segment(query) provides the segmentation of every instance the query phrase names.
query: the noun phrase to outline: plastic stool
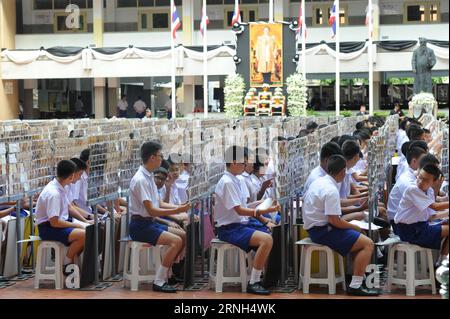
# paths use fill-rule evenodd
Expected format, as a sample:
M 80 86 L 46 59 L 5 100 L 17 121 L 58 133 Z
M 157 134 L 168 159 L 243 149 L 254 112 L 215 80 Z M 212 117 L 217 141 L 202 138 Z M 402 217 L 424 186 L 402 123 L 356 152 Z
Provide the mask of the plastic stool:
M 339 276 L 336 278 L 335 269 L 334 251 L 328 247 L 314 243 L 309 237 L 295 243 L 302 246 L 301 255 L 299 275 L 299 284 L 298 289 L 302 289 L 305 294 L 309 293 L 309 286 L 312 284 L 323 284 L 328 285 L 329 294 L 336 294 L 336 284 L 342 283 L 343 290 L 346 290 L 344 267 L 343 257 L 338 254 L 339 266 Z M 326 277 L 313 277 L 311 273 L 311 265 L 312 253 L 315 251 L 326 253 L 327 266 Z
M 407 243 L 399 243 L 393 245 L 389 251 L 388 260 L 388 281 L 387 286 L 389 292 L 393 284 L 402 285 L 406 287 L 406 296 L 415 296 L 415 286 L 431 285 L 432 294 L 436 294 L 436 287 L 434 271 L 434 267 L 432 253 L 432 249 L 430 249 Z M 402 260 L 395 262 L 395 253 L 397 253 L 398 257 L 403 257 L 404 253 L 406 256 L 406 275 L 402 277 L 403 269 Z M 420 253 L 420 272 L 418 273 L 419 268 L 417 264 L 417 253 Z M 397 266 L 397 272 L 393 271 L 395 266 Z M 421 275 L 419 280 L 417 274 Z
M 153 281 L 155 278 L 156 271 L 161 264 L 161 251 L 163 246 L 157 246 L 155 247 L 147 243 L 132 241 L 128 241 L 125 250 L 124 272 L 123 270 L 124 287 L 126 287 L 129 281 L 131 290 L 132 291 L 137 291 L 139 283 Z M 144 274 L 139 273 L 141 269 Z M 144 258 L 142 258 L 142 253 L 144 253 Z M 151 256 L 153 262 L 150 261 Z
M 209 279 L 210 287 L 214 289 L 217 292 L 222 292 L 223 284 L 226 283 L 241 283 L 242 292 L 246 292 L 247 280 L 247 271 L 246 262 L 247 256 L 245 252 L 238 247 L 218 239 L 213 239 L 211 242 L 211 246 L 209 274 Z M 239 276 L 225 276 L 225 269 L 224 271 L 225 260 L 224 256 L 227 251 L 230 258 L 233 254 L 234 258 L 239 258 Z M 215 254 L 217 254 L 217 262 L 215 265 L 214 260 Z
M 39 285 L 41 280 L 53 280 L 55 283 L 55 289 L 64 289 L 63 272 L 63 263 L 65 255 L 66 249 L 67 249 L 62 243 L 54 241 L 41 241 L 39 245 L 37 255 L 35 275 L 34 282 L 34 288 L 39 290 Z M 45 258 L 44 254 L 49 254 L 53 248 L 55 252 L 55 262 L 54 267 L 50 267 L 49 263 L 49 258 Z

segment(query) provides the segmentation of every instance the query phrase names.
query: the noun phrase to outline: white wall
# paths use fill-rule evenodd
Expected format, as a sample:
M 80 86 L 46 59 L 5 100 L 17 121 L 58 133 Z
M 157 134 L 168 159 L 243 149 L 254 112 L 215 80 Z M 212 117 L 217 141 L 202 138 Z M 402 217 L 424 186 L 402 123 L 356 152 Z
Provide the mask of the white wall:
M 85 47 L 89 45 L 94 43 L 92 33 L 60 33 L 56 34 L 36 34 L 16 35 L 15 39 L 16 45 L 16 49 L 39 49 L 42 45 L 44 48 L 48 48 L 56 46 L 66 46 Z

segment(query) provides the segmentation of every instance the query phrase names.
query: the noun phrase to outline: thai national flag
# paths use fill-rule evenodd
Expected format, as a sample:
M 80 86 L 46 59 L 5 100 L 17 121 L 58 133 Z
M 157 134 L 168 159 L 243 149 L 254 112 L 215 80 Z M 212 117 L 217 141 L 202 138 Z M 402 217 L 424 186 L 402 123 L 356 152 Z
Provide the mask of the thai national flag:
M 335 0 L 332 7 L 329 20 L 328 22 L 329 24 L 332 28 L 332 38 L 334 38 L 336 34 L 336 25 L 337 21 L 336 20 L 338 19 L 338 15 L 336 11 L 336 1 L 338 0 Z
M 366 10 L 366 19 L 365 23 L 369 28 L 370 35 L 372 38 L 373 32 L 373 8 L 370 2 Z
M 302 36 L 303 32 L 305 32 L 305 38 L 307 37 L 306 24 L 304 20 L 303 15 L 302 7 L 301 4 L 299 8 L 298 23 L 298 27 L 299 25 L 297 32 L 297 37 L 300 39 Z
M 200 31 L 203 37 L 205 35 L 205 31 L 207 28 L 208 23 L 209 25 L 209 19 L 207 15 L 206 8 L 207 7 L 203 7 L 202 10 L 202 16 L 200 26 Z
M 176 38 L 176 32 L 181 26 L 181 21 L 178 16 L 176 9 L 175 3 L 173 4 L 172 17 L 172 35 L 175 40 Z
M 241 23 L 241 17 L 240 13 L 239 0 L 236 0 L 235 2 L 235 6 L 233 15 L 231 23 L 231 27 L 232 26 L 237 22 L 237 23 Z

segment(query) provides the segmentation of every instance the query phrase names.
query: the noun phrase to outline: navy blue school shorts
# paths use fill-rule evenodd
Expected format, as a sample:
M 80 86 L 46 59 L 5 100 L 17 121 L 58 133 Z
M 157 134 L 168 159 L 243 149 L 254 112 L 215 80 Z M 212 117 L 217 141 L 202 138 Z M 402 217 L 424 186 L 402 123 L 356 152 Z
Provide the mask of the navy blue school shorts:
M 153 221 L 150 219 L 131 219 L 129 228 L 131 240 L 135 241 L 148 243 L 154 246 L 156 246 L 160 236 L 163 232 L 168 230 L 168 226 Z
M 70 245 L 69 238 L 70 234 L 75 229 L 70 227 L 66 228 L 56 228 L 52 227 L 49 223 L 38 224 L 39 236 L 42 240 L 51 241 L 55 241 L 63 243 L 66 247 Z
M 409 224 L 397 223 L 397 230 L 401 240 L 409 243 L 417 245 L 422 247 L 434 249 L 441 249 L 441 239 L 442 225 L 438 224 L 431 225 L 427 222 L 419 222 L 417 223 Z
M 220 240 L 227 242 L 236 246 L 249 253 L 252 249 L 249 245 L 250 240 L 254 232 L 259 231 L 270 234 L 269 229 L 257 220 L 250 217 L 248 224 L 235 223 L 219 227 L 218 230 L 218 236 Z
M 353 246 L 358 239 L 361 234 L 355 230 L 351 229 L 340 229 L 335 227 L 331 225 L 326 225 L 310 228 L 312 229 L 307 230 L 312 241 L 315 243 L 328 246 L 329 247 L 344 257 L 349 254 Z

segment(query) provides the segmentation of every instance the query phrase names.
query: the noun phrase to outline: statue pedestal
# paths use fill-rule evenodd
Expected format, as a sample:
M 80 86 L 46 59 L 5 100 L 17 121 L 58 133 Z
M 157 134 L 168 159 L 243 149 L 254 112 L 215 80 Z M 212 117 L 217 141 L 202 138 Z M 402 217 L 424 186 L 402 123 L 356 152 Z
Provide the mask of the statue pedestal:
M 412 100 L 409 104 L 408 117 L 414 117 L 418 118 L 422 114 L 432 114 L 436 118 L 438 111 L 438 103 L 434 96 L 430 93 L 422 93 L 413 95 Z

